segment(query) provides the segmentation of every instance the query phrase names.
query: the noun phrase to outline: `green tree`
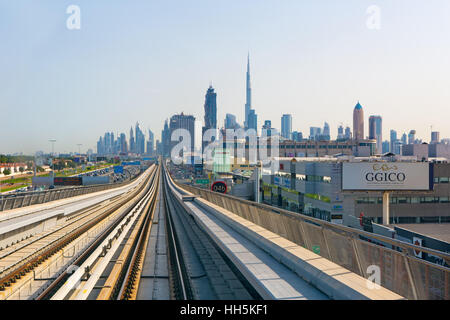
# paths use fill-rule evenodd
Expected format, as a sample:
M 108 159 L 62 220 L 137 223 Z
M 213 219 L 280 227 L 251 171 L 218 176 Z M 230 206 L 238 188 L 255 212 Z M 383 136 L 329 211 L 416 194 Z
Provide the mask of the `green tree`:
M 9 169 L 5 169 L 3 172 L 4 175 L 10 175 L 11 174 L 11 170 Z
M 23 167 L 19 167 L 19 170 L 22 174 L 25 170 L 25 168 Z

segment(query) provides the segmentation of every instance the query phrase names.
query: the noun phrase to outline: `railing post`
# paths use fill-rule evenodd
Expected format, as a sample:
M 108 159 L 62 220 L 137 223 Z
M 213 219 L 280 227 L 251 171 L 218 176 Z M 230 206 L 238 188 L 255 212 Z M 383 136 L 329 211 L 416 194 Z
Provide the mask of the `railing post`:
M 418 300 L 417 290 L 415 284 L 409 264 L 408 257 L 407 253 L 406 255 L 405 253 L 403 256 L 406 270 L 408 275 L 408 277 L 412 291 L 414 299 L 417 300 Z M 427 292 L 427 300 L 428 298 L 428 288 L 426 288 Z
M 360 274 L 362 277 L 366 278 L 366 275 L 362 267 L 361 261 L 359 255 L 357 246 L 355 236 L 354 238 L 354 234 L 350 239 L 351 241 L 354 253 L 357 263 Z

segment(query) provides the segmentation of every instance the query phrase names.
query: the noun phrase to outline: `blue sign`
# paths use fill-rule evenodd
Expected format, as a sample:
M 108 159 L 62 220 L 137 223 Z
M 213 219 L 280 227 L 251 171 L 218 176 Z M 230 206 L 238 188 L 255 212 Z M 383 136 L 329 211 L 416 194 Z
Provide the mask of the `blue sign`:
M 287 188 L 291 188 L 291 182 L 290 178 L 284 178 L 283 181 L 283 185 Z
M 144 161 L 150 161 L 153 159 L 149 157 L 145 157 L 141 159 Z
M 276 177 L 278 176 L 274 177 L 274 184 L 278 186 L 280 186 L 280 177 Z
M 122 162 L 122 165 L 125 166 L 130 166 L 134 165 L 138 166 L 142 163 L 139 161 L 133 161 L 131 162 Z
M 114 173 L 123 173 L 123 166 L 114 166 Z

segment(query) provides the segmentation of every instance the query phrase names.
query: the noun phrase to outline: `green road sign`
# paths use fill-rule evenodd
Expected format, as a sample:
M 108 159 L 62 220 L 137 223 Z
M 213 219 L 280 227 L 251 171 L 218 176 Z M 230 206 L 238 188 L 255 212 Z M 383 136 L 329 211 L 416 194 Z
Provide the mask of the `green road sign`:
M 312 247 L 313 252 L 317 254 L 320 254 L 320 246 L 319 246 L 316 245 Z
M 209 179 L 198 179 L 194 182 L 197 184 L 209 184 Z

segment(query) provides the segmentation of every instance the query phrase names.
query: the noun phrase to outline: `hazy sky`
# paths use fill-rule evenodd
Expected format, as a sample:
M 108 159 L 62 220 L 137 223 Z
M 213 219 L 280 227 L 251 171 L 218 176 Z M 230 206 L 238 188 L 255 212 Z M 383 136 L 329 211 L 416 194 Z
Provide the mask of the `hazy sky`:
M 138 121 L 145 130 L 152 129 L 158 139 L 165 119 L 182 111 L 203 120 L 204 96 L 211 80 L 218 94 L 218 122 L 221 127 L 226 113 L 234 113 L 241 123 L 244 117 L 246 57 L 250 50 L 253 94 L 253 105 L 258 115 L 258 127 L 268 118 L 279 129 L 282 113 L 292 113 L 294 129 L 309 135 L 309 126 L 323 126 L 324 121 L 329 122 L 333 138 L 340 123 L 351 126 L 353 108 L 359 99 L 364 108 L 366 136 L 369 115 L 375 114 L 383 116 L 383 138 L 388 139 L 390 129 L 395 128 L 400 134 L 416 128 L 418 137 L 429 141 L 430 125 L 444 137 L 450 137 L 450 0 L 270 0 L 190 0 L 69 0 L 0 0 L 0 104 L 2 131 L 0 153 L 47 151 L 52 150 L 48 138 L 56 138 L 55 152 L 78 151 L 77 143 L 83 143 L 82 150 L 95 149 L 97 138 L 106 131 L 125 132 L 128 139 L 130 126 Z M 66 27 L 67 7 L 73 4 L 81 8 L 81 29 L 71 31 Z M 367 8 L 376 4 L 381 10 L 380 30 L 367 28 Z

